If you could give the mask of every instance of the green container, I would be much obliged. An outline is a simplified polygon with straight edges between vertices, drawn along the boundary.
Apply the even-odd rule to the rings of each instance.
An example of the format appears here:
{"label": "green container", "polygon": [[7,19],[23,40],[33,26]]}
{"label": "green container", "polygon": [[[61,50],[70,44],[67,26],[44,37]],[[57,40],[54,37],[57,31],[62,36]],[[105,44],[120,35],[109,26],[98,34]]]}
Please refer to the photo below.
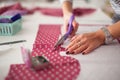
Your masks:
{"label": "green container", "polygon": [[[0,23],[0,36],[11,36],[15,34],[21,30],[22,26],[22,20],[20,19],[17,20],[11,23]],[[13,16],[0,16],[0,18],[11,18]]]}

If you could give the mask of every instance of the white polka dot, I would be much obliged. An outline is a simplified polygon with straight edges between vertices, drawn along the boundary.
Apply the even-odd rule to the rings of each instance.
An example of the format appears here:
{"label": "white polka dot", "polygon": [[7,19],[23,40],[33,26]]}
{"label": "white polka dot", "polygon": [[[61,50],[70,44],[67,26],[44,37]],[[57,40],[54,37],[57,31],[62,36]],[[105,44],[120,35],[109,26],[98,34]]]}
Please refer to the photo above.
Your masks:
{"label": "white polka dot", "polygon": [[30,72],[29,74],[28,72],[28,76],[31,76]]}
{"label": "white polka dot", "polygon": [[71,73],[72,75],[76,73],[74,72],[73,70]]}
{"label": "white polka dot", "polygon": [[55,78],[55,80],[61,80],[59,78]]}
{"label": "white polka dot", "polygon": [[68,79],[64,77],[64,79],[62,80],[68,80]]}
{"label": "white polka dot", "polygon": [[62,73],[66,75],[68,73],[65,71]]}
{"label": "white polka dot", "polygon": [[20,78],[17,76],[15,76],[15,79],[18,80]]}
{"label": "white polka dot", "polygon": [[52,80],[49,76],[47,79],[48,80]]}
{"label": "white polka dot", "polygon": [[43,80],[42,76],[41,78],[40,76],[38,80]]}
{"label": "white polka dot", "polygon": [[68,74],[67,77],[70,78],[72,76]]}
{"label": "white polka dot", "polygon": [[[23,80],[27,80],[26,76],[23,76]],[[31,76],[31,78],[32,78],[32,77]]]}
{"label": "white polka dot", "polygon": [[47,76],[44,72],[43,76],[46,77]]}
{"label": "white polka dot", "polygon": [[51,74],[51,77],[55,77],[55,75],[53,74]]}

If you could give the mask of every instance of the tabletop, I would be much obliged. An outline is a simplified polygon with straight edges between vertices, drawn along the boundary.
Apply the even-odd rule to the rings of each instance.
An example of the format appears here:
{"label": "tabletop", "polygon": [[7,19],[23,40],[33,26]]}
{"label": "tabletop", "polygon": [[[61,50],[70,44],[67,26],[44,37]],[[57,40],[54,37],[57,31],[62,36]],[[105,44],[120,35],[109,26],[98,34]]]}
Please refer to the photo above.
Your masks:
{"label": "tabletop", "polygon": [[[58,17],[48,16],[42,14],[38,12],[33,13],[35,14],[28,15],[24,15],[23,18],[22,30],[15,35],[13,36],[0,36],[0,41],[1,43],[4,42],[18,40],[27,40],[27,42],[9,45],[4,46],[0,46],[0,80],[5,80],[3,79],[7,76],[11,64],[21,64],[25,63],[23,62],[21,53],[20,48],[22,46],[24,46],[32,50],[33,44],[34,43],[37,32],[40,23],[41,24],[63,24],[63,19],[62,17]],[[104,45],[95,50],[89,54],[87,55],[80,55],[82,54],[74,55],[69,55],[79,60],[81,67],[81,71],[77,79],[78,80],[119,80],[120,78],[120,61],[120,44],[115,40],[113,44],[109,45]],[[87,15],[80,17],[76,17],[76,19],[79,23],[80,24],[93,24],[95,25],[91,26],[86,25],[86,26],[81,25],[78,30],[78,34],[79,33],[89,32],[97,30],[103,26],[101,25],[106,25],[111,24],[112,20],[104,13],[102,11],[97,5],[97,8],[95,4],[93,7],[93,3],[91,4],[86,4],[85,2],[81,1],[79,2],[83,3],[79,6],[82,7],[91,7],[96,9],[96,12],[93,13],[89,15]],[[23,5],[29,8],[38,6],[43,7],[60,8],[61,4],[57,1],[55,1],[51,3],[45,2],[26,2],[28,3],[21,2]],[[4,2],[2,3],[0,3],[0,7],[6,5],[11,3]],[[78,1],[76,0],[74,3],[74,7],[78,7],[79,5]],[[68,55],[64,55],[62,56],[66,56]]]}

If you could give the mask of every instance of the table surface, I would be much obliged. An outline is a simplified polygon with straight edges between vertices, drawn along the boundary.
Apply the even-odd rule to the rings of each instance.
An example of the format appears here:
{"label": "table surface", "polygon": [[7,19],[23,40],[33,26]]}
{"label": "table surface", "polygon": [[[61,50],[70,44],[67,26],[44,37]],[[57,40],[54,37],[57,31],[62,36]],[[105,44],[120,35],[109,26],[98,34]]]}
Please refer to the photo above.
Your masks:
{"label": "table surface", "polygon": [[[23,62],[21,55],[20,47],[23,46],[24,46],[30,49],[31,51],[32,47],[33,43],[34,43],[37,32],[40,23],[41,24],[63,24],[63,18],[61,17],[57,17],[42,15],[41,13],[35,12],[35,13],[31,15],[27,15],[23,16],[23,22],[22,29],[20,32],[13,36],[0,36],[0,42],[12,41],[17,40],[27,40],[27,42],[15,44],[14,45],[0,46],[0,80],[5,80],[3,79],[7,76],[11,64],[22,64]],[[81,65],[81,70],[80,74],[77,79],[78,80],[119,80],[120,78],[120,56],[120,43],[119,45],[117,41],[115,41],[115,44],[101,46],[101,47],[95,50],[88,55],[82,55],[80,54],[71,56],[73,57],[79,60],[79,61]],[[81,24],[111,24],[111,22],[112,20],[106,15],[97,7],[93,6],[93,4],[87,4],[84,2],[80,1],[81,3],[80,7],[93,7],[97,9],[97,10],[95,13],[81,17],[76,17],[77,21]],[[61,4],[57,1],[56,1],[52,3],[42,2],[28,2],[26,3],[22,2],[23,5],[30,8],[32,4],[32,7],[38,6],[47,7],[56,7],[60,8]],[[85,26],[80,26],[78,32],[82,32],[80,33],[87,32],[98,30],[98,29],[103,26],[92,26],[94,27],[89,26],[83,27]],[[2,3],[0,3],[0,6],[3,6],[6,5],[11,3],[4,2]],[[78,7],[79,6],[78,1],[75,1],[74,4],[75,4],[74,7]]]}

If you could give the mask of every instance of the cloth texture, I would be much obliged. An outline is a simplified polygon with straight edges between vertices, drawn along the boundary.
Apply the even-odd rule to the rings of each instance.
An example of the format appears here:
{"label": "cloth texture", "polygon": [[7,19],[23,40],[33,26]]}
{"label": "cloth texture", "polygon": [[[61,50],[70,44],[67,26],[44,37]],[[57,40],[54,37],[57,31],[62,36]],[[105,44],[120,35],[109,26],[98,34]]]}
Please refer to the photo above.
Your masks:
{"label": "cloth texture", "polygon": [[32,56],[39,56],[43,55],[49,60],[50,64],[49,66],[41,70],[37,71],[36,71],[33,69],[28,67],[24,64],[13,64],[10,66],[10,70],[7,77],[6,76],[6,80],[76,80],[78,75],[80,74],[80,63],[75,59],[71,57],[65,56],[60,56],[59,52],[62,51],[66,50],[65,49],[61,47],[58,48],[58,50],[54,50],[54,46],[59,36],[60,32],[60,26],[62,25],[40,25],[39,30],[38,30],[34,45],[33,44]]}
{"label": "cloth texture", "polygon": [[[63,16],[62,9],[60,8],[48,8],[36,7],[32,9],[28,9],[24,7],[19,3],[17,3],[9,6],[1,7],[0,10],[0,15],[13,15],[17,13],[20,13],[22,15],[28,14],[32,14],[36,11],[37,11],[45,15],[51,16],[62,17]],[[96,11],[95,9],[91,8],[77,8],[73,9],[73,12],[75,16],[82,16],[88,14],[90,14]]]}

